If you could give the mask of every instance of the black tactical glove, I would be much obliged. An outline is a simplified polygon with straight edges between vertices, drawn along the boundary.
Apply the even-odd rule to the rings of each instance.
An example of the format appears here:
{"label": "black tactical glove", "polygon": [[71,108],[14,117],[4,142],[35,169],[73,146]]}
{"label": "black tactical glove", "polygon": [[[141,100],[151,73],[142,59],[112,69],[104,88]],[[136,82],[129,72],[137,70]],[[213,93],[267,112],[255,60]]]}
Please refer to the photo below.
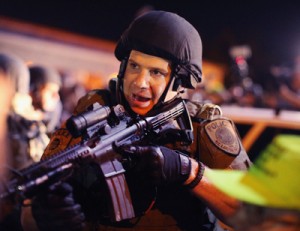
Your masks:
{"label": "black tactical glove", "polygon": [[168,183],[175,183],[180,184],[186,181],[189,176],[191,169],[191,162],[189,157],[177,151],[169,149],[165,147],[161,146],[125,146],[121,148],[121,154],[126,155],[130,157],[136,157],[137,161],[136,169],[138,173],[145,174],[147,178],[148,176],[150,181],[157,185],[157,184]]}
{"label": "black tactical glove", "polygon": [[84,215],[81,211],[81,206],[74,201],[72,192],[73,188],[68,183],[63,183],[52,188],[45,192],[41,193],[32,200],[32,213],[35,220],[40,231],[44,231],[77,230],[81,230],[84,226]]}

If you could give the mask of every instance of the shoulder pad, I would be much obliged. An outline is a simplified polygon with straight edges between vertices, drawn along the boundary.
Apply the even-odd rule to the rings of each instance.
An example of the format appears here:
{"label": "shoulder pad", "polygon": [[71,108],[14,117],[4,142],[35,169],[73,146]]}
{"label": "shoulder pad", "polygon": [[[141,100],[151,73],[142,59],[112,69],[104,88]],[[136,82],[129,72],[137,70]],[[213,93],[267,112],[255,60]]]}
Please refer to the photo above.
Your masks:
{"label": "shoulder pad", "polygon": [[107,102],[108,96],[110,94],[108,90],[92,90],[87,93],[87,94],[80,98],[73,112],[75,115],[81,113],[85,111],[96,102],[100,104],[101,105],[106,105],[110,103],[111,102]]}
{"label": "shoulder pad", "polygon": [[210,103],[203,103],[188,101],[187,103],[187,107],[191,116],[199,119],[208,120],[213,120],[214,118],[222,116],[222,111],[220,107],[218,105]]}

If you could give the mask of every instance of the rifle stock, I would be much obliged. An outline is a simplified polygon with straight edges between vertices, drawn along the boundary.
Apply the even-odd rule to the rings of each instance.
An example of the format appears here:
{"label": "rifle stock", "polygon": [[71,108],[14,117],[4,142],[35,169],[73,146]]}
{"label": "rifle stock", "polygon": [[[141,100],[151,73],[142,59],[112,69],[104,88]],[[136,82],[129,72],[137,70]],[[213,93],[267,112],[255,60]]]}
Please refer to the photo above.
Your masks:
{"label": "rifle stock", "polygon": [[83,136],[84,138],[80,143],[73,146],[62,152],[53,155],[19,171],[18,176],[13,178],[4,185],[4,190],[0,191],[0,199],[11,197],[22,199],[27,198],[32,198],[40,189],[46,185],[53,184],[65,180],[72,169],[79,161],[94,161],[98,163],[104,176],[110,193],[110,197],[112,205],[111,218],[114,221],[119,221],[135,217],[134,209],[132,204],[131,197],[124,174],[125,170],[122,164],[122,157],[118,154],[114,152],[114,146],[118,146],[135,144],[146,139],[154,143],[160,139],[166,132],[168,135],[173,131],[179,132],[181,139],[187,142],[192,142],[192,127],[190,118],[184,101],[180,99],[175,99],[163,108],[162,112],[157,115],[141,118],[137,121],[133,121],[125,112],[124,108],[120,104],[110,109],[105,106],[95,105],[93,110],[70,118],[67,122],[67,127],[73,136]]}

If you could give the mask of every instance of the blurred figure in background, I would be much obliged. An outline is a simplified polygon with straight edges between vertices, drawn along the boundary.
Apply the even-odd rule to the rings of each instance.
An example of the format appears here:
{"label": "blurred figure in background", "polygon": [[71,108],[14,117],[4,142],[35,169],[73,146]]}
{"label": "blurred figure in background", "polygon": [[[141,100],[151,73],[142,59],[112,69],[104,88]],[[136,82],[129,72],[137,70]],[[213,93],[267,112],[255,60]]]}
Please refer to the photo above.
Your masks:
{"label": "blurred figure in background", "polygon": [[[29,72],[27,67],[23,61],[18,57],[14,55],[0,52],[0,85],[1,89],[0,93],[1,107],[0,125],[1,153],[1,183],[4,183],[3,178],[8,177],[10,168],[6,167],[9,165],[16,169],[31,163],[31,158],[27,151],[28,140],[26,135],[27,131],[26,127],[22,126],[27,121],[26,117],[31,116],[35,116],[32,106],[32,102],[29,93]],[[21,230],[21,227],[19,223],[19,208],[13,201],[7,200],[4,201],[0,200],[0,230]],[[5,186],[0,184],[0,188]],[[18,130],[17,128],[24,128]]]}
{"label": "blurred figure in background", "polygon": [[87,93],[87,91],[83,85],[78,80],[77,74],[73,72],[61,72],[61,76],[62,84],[60,91],[60,97],[63,107],[61,118],[61,121],[64,121],[68,119],[72,114],[74,109],[77,104],[78,100]]}
{"label": "blurred figure in background", "polygon": [[280,96],[286,101],[289,106],[288,105],[288,109],[296,110],[300,110],[300,65],[299,67],[295,69],[291,78],[291,83],[289,87],[289,85],[285,85],[283,84],[280,88]]}
{"label": "blurred figure in background", "polygon": [[231,71],[231,82],[228,87],[230,95],[230,97],[227,97],[227,103],[233,103],[241,106],[256,107],[261,107],[261,101],[263,93],[262,87],[258,84],[254,82],[248,61],[252,55],[251,48],[246,45],[242,46],[234,46],[230,48],[229,52],[232,60]]}
{"label": "blurred figure in background", "polygon": [[289,82],[285,84],[282,84],[279,89],[280,95],[282,98],[286,103],[287,109],[296,110],[300,110],[300,56],[295,57],[295,61],[292,73],[291,72],[291,77]]}
{"label": "blurred figure in background", "polygon": [[207,170],[204,174],[212,181],[214,185],[226,194],[241,201],[243,205],[228,221],[236,231],[255,231],[259,230],[268,231],[300,231],[300,189],[299,178],[300,174],[299,170],[300,166],[300,136],[284,134],[276,136],[263,152],[256,160],[253,166],[246,172],[231,170]]}
{"label": "blurred figure in background", "polygon": [[[3,65],[2,61],[1,60],[2,56],[0,53],[0,103],[1,107],[0,114],[0,144],[2,149],[2,153],[0,153],[0,162],[1,166],[3,166],[7,164],[9,153],[8,143],[7,136],[7,119],[8,115],[11,105],[12,98],[14,90],[14,84],[12,80],[6,72]],[[0,170],[0,179],[1,179],[6,176],[6,172],[5,168],[1,167]]]}
{"label": "blurred figure in background", "polygon": [[[0,154],[0,179],[1,181],[7,177],[7,170],[3,166],[7,165],[8,159],[10,155],[10,151],[7,138],[8,133],[7,128],[7,119],[9,111],[11,106],[11,102],[14,90],[14,83],[7,72],[4,64],[2,60],[2,54],[0,54],[0,103],[1,107],[0,114],[0,143],[2,151]],[[0,202],[0,221],[2,221],[4,216],[6,215],[5,212],[5,207],[6,209],[5,203]]]}
{"label": "blurred figure in background", "polygon": [[28,67],[26,65],[20,58],[11,54],[7,54],[1,53],[0,60],[2,71],[12,81],[12,85],[14,89],[8,115],[7,122],[9,133],[9,139],[11,154],[9,158],[9,165],[14,169],[20,169],[25,167],[32,163],[36,147],[31,147],[30,141],[36,138],[40,137],[40,132],[38,120],[40,119],[40,115],[34,111],[32,104],[32,99],[29,93],[29,82],[30,80]]}
{"label": "blurred figure in background", "polygon": [[41,119],[45,125],[47,130],[47,134],[50,136],[54,130],[60,126],[61,117],[62,113],[62,105],[59,92],[61,88],[62,83],[61,78],[59,72],[52,68],[39,65],[34,65],[29,67],[30,75],[30,94],[32,98],[32,102],[35,110],[39,113],[41,113]]}
{"label": "blurred figure in background", "polygon": [[273,86],[264,97],[264,103],[266,107],[270,107],[275,109],[279,112],[281,109],[290,110],[300,110],[300,56],[296,56],[294,64],[292,68],[284,66],[277,66],[271,67],[270,71],[274,81]]}

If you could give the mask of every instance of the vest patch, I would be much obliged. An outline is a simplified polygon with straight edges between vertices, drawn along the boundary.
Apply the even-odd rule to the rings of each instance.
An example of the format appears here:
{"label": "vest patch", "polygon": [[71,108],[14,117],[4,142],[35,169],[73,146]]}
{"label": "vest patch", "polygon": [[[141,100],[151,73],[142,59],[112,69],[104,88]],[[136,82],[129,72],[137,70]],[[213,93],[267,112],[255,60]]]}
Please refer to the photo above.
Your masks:
{"label": "vest patch", "polygon": [[56,138],[51,142],[51,144],[49,146],[49,150],[51,150],[51,151],[56,149],[60,144],[60,139]]}
{"label": "vest patch", "polygon": [[61,128],[61,129],[56,130],[54,134],[52,135],[51,140],[44,153],[46,156],[50,154],[52,154],[51,155],[67,148],[69,144],[72,139],[72,137],[69,132],[65,129]]}
{"label": "vest patch", "polygon": [[211,140],[217,147],[226,152],[233,155],[238,155],[240,151],[240,146],[239,144],[237,135],[233,128],[231,124],[228,120],[220,119],[216,119],[205,125],[205,130],[207,134]]}

